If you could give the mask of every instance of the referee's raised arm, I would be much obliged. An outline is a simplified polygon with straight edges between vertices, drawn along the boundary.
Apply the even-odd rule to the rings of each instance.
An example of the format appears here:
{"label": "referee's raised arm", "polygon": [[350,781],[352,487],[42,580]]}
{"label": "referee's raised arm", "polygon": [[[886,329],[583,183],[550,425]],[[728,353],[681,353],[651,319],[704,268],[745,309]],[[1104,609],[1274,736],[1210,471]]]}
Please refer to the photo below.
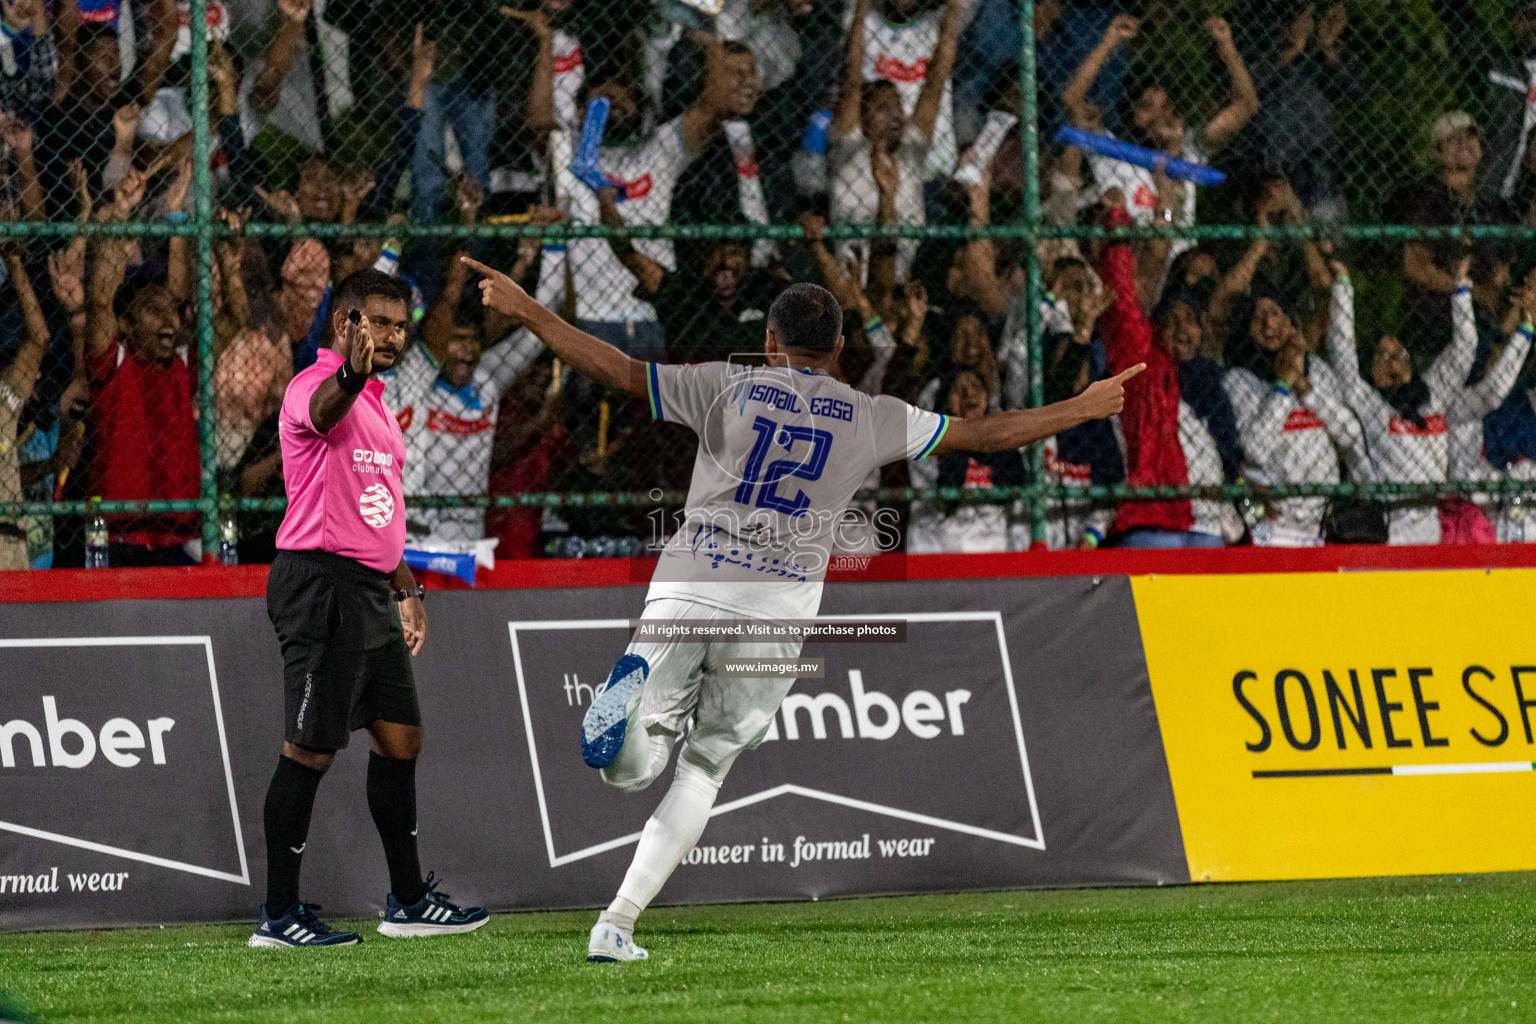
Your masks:
{"label": "referee's raised arm", "polygon": [[480,286],[483,304],[520,321],[546,344],[566,365],[606,387],[640,397],[647,395],[645,363],[630,357],[615,347],[574,327],[543,307],[508,276],[466,256],[460,256],[464,263],[484,276]]}
{"label": "referee's raised arm", "polygon": [[[348,414],[369,378],[373,368],[374,342],[367,317],[353,309],[344,325],[336,334],[343,341],[339,351],[344,360],[340,372],[323,380],[309,399],[310,422],[318,433],[325,434]],[[338,321],[342,314],[338,311]]]}

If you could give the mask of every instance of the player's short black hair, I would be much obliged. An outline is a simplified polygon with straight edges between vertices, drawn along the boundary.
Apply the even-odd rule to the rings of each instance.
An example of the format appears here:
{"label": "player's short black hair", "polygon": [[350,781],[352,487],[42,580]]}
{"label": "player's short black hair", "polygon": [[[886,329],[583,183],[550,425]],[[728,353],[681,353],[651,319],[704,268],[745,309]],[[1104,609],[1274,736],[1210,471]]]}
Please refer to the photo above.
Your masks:
{"label": "player's short black hair", "polygon": [[796,283],[787,288],[773,301],[768,314],[768,324],[774,331],[781,345],[790,348],[812,351],[832,351],[841,337],[842,311],[836,298],[826,288],[810,283]]}
{"label": "player's short black hair", "polygon": [[342,280],[334,292],[331,310],[347,313],[354,309],[360,309],[369,297],[382,296],[386,299],[403,302],[409,308],[411,300],[410,286],[400,279],[371,268],[356,271]]}

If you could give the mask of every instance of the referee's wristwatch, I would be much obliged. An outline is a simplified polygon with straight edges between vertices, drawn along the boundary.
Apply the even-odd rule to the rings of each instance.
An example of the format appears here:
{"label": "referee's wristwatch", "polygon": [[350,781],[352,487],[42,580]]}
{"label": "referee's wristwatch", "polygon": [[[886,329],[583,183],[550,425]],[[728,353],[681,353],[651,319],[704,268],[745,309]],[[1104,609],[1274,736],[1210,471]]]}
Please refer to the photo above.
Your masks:
{"label": "referee's wristwatch", "polygon": [[425,593],[424,587],[418,582],[414,587],[409,589],[393,590],[390,594],[397,603],[405,601],[413,597],[424,601]]}

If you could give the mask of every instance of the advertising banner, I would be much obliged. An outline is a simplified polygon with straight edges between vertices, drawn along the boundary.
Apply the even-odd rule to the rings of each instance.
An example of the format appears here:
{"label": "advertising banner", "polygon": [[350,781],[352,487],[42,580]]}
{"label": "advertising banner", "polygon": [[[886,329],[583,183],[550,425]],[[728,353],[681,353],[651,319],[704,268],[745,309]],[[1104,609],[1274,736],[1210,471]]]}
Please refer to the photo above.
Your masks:
{"label": "advertising banner", "polygon": [[[1128,579],[1061,578],[829,585],[822,620],[901,623],[900,642],[809,641],[802,656],[820,660],[820,671],[796,684],[760,746],[735,762],[703,838],[662,892],[661,902],[780,899],[1024,886],[1181,883],[1189,877]],[[135,600],[0,606],[0,929],[251,919],[264,894],[261,803],[281,745],[281,658],[260,598],[211,600]],[[595,906],[610,900],[671,771],[642,794],[614,791],[579,759],[579,723],[642,611],[643,587],[433,592],[429,642],[414,666],[425,723],[417,802],[423,865],[445,880],[456,901],[501,909]],[[383,858],[364,796],[367,738],[356,734],[322,785],[305,853],[302,894],[338,916],[378,912],[388,887]]]}
{"label": "advertising banner", "polygon": [[1532,570],[1137,577],[1132,584],[1192,879],[1201,880],[1267,879],[1536,869],[1533,720],[1536,716],[1536,623],[1528,613],[1536,586]]}

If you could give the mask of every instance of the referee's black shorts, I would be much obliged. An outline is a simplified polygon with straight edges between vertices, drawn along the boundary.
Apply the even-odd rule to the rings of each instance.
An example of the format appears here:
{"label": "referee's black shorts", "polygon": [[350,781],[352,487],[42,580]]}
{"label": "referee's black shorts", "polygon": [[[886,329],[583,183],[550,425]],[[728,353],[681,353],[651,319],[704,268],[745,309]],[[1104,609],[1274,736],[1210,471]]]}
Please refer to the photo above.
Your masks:
{"label": "referee's black shorts", "polygon": [[326,551],[279,551],[270,571],[267,593],[268,614],[276,630],[284,659],[286,740],[317,751],[333,751],[347,746],[351,732],[377,720],[416,726],[421,722],[410,659],[387,575],[348,558]]}

